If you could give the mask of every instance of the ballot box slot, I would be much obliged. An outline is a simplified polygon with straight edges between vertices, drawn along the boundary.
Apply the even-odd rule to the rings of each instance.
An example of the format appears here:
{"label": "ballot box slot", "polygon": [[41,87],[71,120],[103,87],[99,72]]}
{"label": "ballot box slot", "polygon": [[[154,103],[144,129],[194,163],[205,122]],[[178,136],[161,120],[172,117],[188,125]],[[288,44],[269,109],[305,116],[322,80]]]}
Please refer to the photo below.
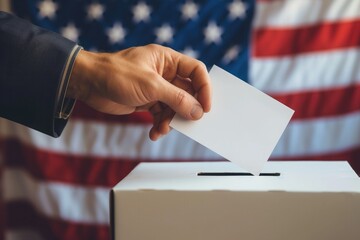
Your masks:
{"label": "ballot box slot", "polygon": [[[197,173],[197,176],[254,176],[253,174],[246,172],[201,172]],[[281,175],[280,174],[279,172],[276,172],[272,173],[260,173],[260,176],[272,176],[276,177]]]}

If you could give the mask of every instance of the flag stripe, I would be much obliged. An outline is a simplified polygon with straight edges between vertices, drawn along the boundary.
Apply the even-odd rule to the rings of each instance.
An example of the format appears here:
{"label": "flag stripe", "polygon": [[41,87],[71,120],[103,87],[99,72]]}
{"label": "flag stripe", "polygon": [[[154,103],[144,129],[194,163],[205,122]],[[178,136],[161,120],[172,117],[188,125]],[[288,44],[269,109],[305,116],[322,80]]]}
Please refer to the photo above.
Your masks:
{"label": "flag stripe", "polygon": [[[6,203],[7,215],[7,236],[20,237],[23,235],[27,237],[19,239],[32,239],[32,235],[41,239],[63,240],[82,239],[110,239],[109,235],[110,232],[108,224],[88,224],[80,222],[75,222],[69,221],[59,218],[55,218],[44,216],[41,212],[39,213],[37,209],[27,201],[14,201]],[[27,229],[36,229],[36,234],[34,231],[29,237],[29,232],[32,233]],[[93,208],[97,206],[92,206]]]}
{"label": "flag stripe", "polygon": [[254,21],[254,28],[271,27],[294,27],[322,22],[334,22],[349,19],[360,18],[360,0],[282,0],[277,0],[261,1],[257,1],[256,17]]}
{"label": "flag stripe", "polygon": [[58,219],[61,219],[73,222],[78,222],[92,224],[109,224],[109,194],[110,188],[98,187],[93,187],[89,188],[73,184],[66,184],[47,181],[45,182],[36,180],[25,170],[14,168],[6,168],[4,171],[4,179],[7,183],[4,187],[4,198],[5,202],[18,201],[27,201],[36,207],[39,213],[47,217]]}
{"label": "flag stripe", "polygon": [[[64,141],[58,141],[31,130],[23,130],[14,135],[14,131],[8,134],[4,130],[6,126],[0,127],[0,132],[3,137],[7,137],[16,138],[22,143],[42,151],[67,154],[71,152],[72,159],[80,157],[91,159],[98,157],[105,157],[111,159],[133,159],[134,161],[143,160],[179,159],[182,160],[222,160],[219,156],[185,137],[175,131],[160,141],[156,144],[149,142],[147,147],[147,141],[140,141],[145,137],[137,133],[141,131],[142,126],[123,125],[119,126],[113,125],[97,123],[93,126],[90,122],[72,121],[63,133]],[[359,146],[360,140],[360,111],[338,116],[297,121],[292,121],[285,131],[273,153],[272,157],[277,158],[283,156],[298,156],[319,154],[326,153],[334,153]],[[123,143],[119,140],[112,143],[111,139],[118,137],[116,135],[122,132],[118,128],[122,129],[126,127],[126,133],[129,134],[129,140],[130,144]],[[110,139],[104,142],[108,144],[99,145],[98,142],[93,143],[93,139]],[[75,140],[77,136],[83,136],[80,144]],[[25,132],[32,132],[31,137]],[[313,136],[310,141],[307,136]],[[94,147],[97,151],[91,151]],[[143,151],[141,147],[145,147]]]}
{"label": "flag stripe", "polygon": [[360,146],[360,111],[339,116],[306,120],[292,121],[288,126],[274,150],[272,154],[272,158],[280,158],[284,156],[290,157],[294,156],[308,156],[334,153],[343,151],[347,149],[356,148]]}
{"label": "flag stripe", "polygon": [[267,1],[259,0],[257,6],[257,10],[254,22],[252,59],[250,65],[250,74],[251,84],[287,105],[296,110],[293,118],[273,153],[271,158],[297,160],[302,159],[313,160],[342,159],[349,160],[354,168],[360,173],[359,155],[360,141],[359,93],[360,73],[358,64],[360,60],[360,0],[321,0],[317,1],[307,0],[275,0]]}
{"label": "flag stripe", "polygon": [[79,101],[77,101],[74,109],[71,116],[71,119],[82,119],[94,121],[114,123],[124,123],[141,124],[152,123],[153,121],[151,114],[147,112],[139,112],[133,113],[129,115],[112,115],[99,112],[91,108],[83,103]]}
{"label": "flag stripe", "polygon": [[[292,119],[306,119],[316,117],[332,116],[338,114],[343,114],[352,112],[360,109],[360,84],[356,84],[354,85],[349,85],[331,88],[327,88],[324,90],[311,90],[292,93],[284,93],[272,94],[271,96],[286,105],[295,110],[295,113]],[[146,124],[152,124],[152,119],[149,113],[142,112],[124,116],[116,116],[108,117],[108,115],[98,112],[81,103],[77,103],[76,110],[75,108],[71,119],[94,121],[105,123],[123,123]],[[355,80],[351,82],[360,83],[360,80]]]}
{"label": "flag stripe", "polygon": [[16,168],[25,170],[33,177],[40,180],[89,186],[94,186],[111,187],[115,185],[129,173],[140,161],[133,159],[102,157],[88,157],[81,155],[76,156],[42,150],[24,144],[14,139],[7,139],[1,142],[2,145],[8,148],[4,154],[6,158],[6,168]]}
{"label": "flag stripe", "polygon": [[288,57],[254,58],[251,64],[251,84],[255,87],[267,93],[274,94],[286,92],[290,93],[295,92],[340,87],[345,87],[352,84],[358,84],[360,80],[360,73],[358,64],[360,61],[360,48],[351,48],[349,49],[336,50],[327,52],[319,52]]}
{"label": "flag stripe", "polygon": [[255,46],[253,54],[254,57],[283,56],[312,52],[360,46],[360,19],[356,19],[351,21],[334,22],[330,23],[323,23],[316,25],[293,28],[265,28],[257,29],[254,33],[254,44]]}
{"label": "flag stripe", "polygon": [[112,124],[96,122],[72,120],[68,122],[67,126],[61,136],[61,140],[47,136],[34,130],[30,130],[26,128],[2,119],[0,119],[0,136],[3,138],[16,138],[28,145],[33,146],[39,149],[71,155],[79,155],[96,157],[100,156],[112,158],[117,157],[124,159],[146,159],[155,161],[161,159],[203,159],[214,160],[219,159],[219,156],[201,145],[191,140],[185,136],[175,131],[170,132],[167,136],[155,142],[151,141],[148,136],[148,132],[150,128],[148,125],[130,124]]}
{"label": "flag stripe", "polygon": [[[140,161],[135,159],[125,159],[121,157],[112,158],[108,157],[100,157],[76,155],[68,155],[42,150],[23,144],[17,140],[13,139],[6,139],[1,144],[9,149],[3,154],[6,158],[6,168],[12,168],[23,169],[36,179],[40,180],[73,184],[83,185],[88,187],[93,186],[111,187],[115,185],[127,175]],[[159,159],[156,161],[169,161],[173,162],[192,161],[191,159],[170,159]],[[141,163],[153,160],[141,159]],[[208,159],[196,160],[199,161],[209,161]]]}
{"label": "flag stripe", "polygon": [[[22,169],[36,179],[40,180],[73,184],[82,185],[87,187],[94,186],[112,187],[127,175],[139,162],[132,160],[114,159],[91,157],[84,157],[80,156],[76,157],[59,154],[38,150],[37,149],[22,145],[13,141],[8,140],[2,143],[5,146],[12,144],[16,146],[7,152],[6,157],[9,160],[5,163],[7,168],[13,168]],[[274,159],[280,159],[287,160],[298,159],[311,160],[324,159],[331,160],[342,159],[340,160],[357,159],[360,157],[360,145],[356,148],[348,149],[334,153],[292,156],[283,156]],[[360,166],[354,165],[359,161],[353,161],[352,164],[359,174],[360,172]],[[162,160],[164,161],[179,162],[190,160],[172,159]],[[21,149],[24,153],[19,154],[17,149]],[[24,158],[23,154],[28,156]],[[83,167],[86,162],[86,168]],[[61,172],[64,174],[57,174]],[[144,163],[146,160],[142,160]]]}
{"label": "flag stripe", "polygon": [[277,161],[281,160],[288,161],[298,161],[302,160],[306,161],[321,160],[326,160],[330,161],[335,160],[333,161],[340,160],[347,160],[358,175],[360,178],[360,146],[351,149],[347,149],[343,151],[334,153],[325,153],[316,155],[316,154],[312,155],[296,156],[284,156],[276,158],[271,158],[271,160],[275,160]]}
{"label": "flag stripe", "polygon": [[287,93],[279,94],[275,94],[271,96],[276,99],[291,108],[295,110],[292,120],[307,119],[318,117],[323,117],[339,115],[350,113],[360,110],[360,84],[356,85],[351,85],[332,89],[318,90],[287,94]]}

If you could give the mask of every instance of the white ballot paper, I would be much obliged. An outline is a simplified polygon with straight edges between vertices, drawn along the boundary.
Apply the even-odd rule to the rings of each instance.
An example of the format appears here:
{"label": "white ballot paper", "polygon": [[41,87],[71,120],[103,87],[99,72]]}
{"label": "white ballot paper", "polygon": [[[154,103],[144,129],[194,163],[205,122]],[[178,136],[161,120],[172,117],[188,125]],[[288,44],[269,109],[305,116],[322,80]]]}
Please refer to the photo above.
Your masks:
{"label": "white ballot paper", "polygon": [[171,127],[182,133],[227,159],[238,164],[242,168],[255,175],[259,175],[262,169],[276,145],[294,112],[293,110],[222,69],[214,65],[209,73],[212,84],[212,107],[210,112],[205,114],[199,121],[192,121],[186,120],[176,114],[170,124]]}

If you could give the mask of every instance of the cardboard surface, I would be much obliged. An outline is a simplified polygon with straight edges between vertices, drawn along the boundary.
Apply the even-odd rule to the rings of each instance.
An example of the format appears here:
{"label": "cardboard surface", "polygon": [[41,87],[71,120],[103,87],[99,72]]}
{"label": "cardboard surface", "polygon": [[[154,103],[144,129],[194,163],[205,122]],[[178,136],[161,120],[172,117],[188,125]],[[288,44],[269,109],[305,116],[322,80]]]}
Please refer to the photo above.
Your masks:
{"label": "cardboard surface", "polygon": [[203,162],[199,163],[142,163],[122,181],[114,187],[112,194],[112,229],[116,240],[132,240],[137,239],[160,240],[195,240],[242,239],[251,240],[272,239],[276,240],[289,239],[295,240],[306,239],[344,239],[351,240],[359,239],[360,231],[358,224],[360,220],[360,179],[346,162],[268,162],[265,167],[264,172],[281,172],[280,177],[246,176],[232,176],[212,177],[196,176],[199,171],[235,172],[242,171],[238,166],[228,162]]}
{"label": "cardboard surface", "polygon": [[299,191],[303,192],[324,191],[360,191],[359,181],[352,181],[359,178],[347,162],[306,162],[302,161],[296,162],[276,162],[272,161],[267,163],[264,168],[263,172],[271,173],[280,172],[280,177],[268,176],[196,176],[200,172],[243,172],[245,171],[232,162],[217,162],[167,163],[142,163],[122,181],[113,188],[117,190],[124,190],[133,191],[142,190],[205,191],[217,190],[238,191]]}

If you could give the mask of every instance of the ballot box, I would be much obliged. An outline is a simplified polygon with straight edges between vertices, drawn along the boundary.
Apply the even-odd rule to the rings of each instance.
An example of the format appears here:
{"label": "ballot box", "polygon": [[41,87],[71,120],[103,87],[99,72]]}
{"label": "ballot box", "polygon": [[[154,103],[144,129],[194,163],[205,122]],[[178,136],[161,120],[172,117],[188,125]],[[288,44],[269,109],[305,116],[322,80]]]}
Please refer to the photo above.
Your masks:
{"label": "ballot box", "polygon": [[347,162],[312,162],[308,161],[294,162],[267,162],[261,176],[252,176],[230,162],[167,163],[143,163],[138,166],[124,179],[113,188],[110,195],[110,214],[112,236],[114,240],[266,240],[305,240],[313,239],[320,240],[342,239],[351,240],[360,240],[360,180]]}

